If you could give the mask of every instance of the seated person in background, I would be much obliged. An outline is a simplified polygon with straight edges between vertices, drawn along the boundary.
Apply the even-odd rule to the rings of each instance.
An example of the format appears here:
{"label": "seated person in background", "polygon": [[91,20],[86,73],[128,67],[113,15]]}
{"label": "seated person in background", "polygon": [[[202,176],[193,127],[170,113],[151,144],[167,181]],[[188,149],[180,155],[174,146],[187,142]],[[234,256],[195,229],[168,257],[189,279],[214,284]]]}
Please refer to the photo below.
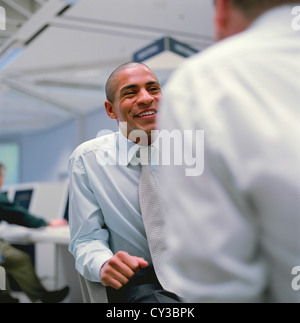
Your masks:
{"label": "seated person in background", "polygon": [[[56,303],[62,301],[67,295],[69,291],[68,286],[58,291],[47,291],[42,285],[33,268],[29,255],[17,249],[0,239],[0,257],[1,265],[6,271],[6,273],[11,275],[19,285],[21,289],[28,297],[33,302],[39,301],[46,303]],[[58,226],[68,224],[65,220],[56,219],[48,223],[43,219],[36,217],[28,212],[27,210],[14,203],[10,202],[5,195],[0,193],[0,222],[5,221],[11,224],[15,224],[31,228],[38,228],[48,226]],[[13,298],[7,293],[2,292],[0,296],[0,302],[18,302]],[[5,172],[5,166],[0,163],[0,190],[4,182]]]}

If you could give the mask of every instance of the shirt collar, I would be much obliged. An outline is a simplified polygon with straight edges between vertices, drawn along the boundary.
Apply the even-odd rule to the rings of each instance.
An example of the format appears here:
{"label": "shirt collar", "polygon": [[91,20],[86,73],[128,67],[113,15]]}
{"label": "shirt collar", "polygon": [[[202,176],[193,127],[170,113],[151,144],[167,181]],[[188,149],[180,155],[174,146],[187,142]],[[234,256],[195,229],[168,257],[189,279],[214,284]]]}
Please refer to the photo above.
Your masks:
{"label": "shirt collar", "polygon": [[280,5],[265,11],[265,12],[258,16],[252,23],[249,27],[249,29],[260,28],[262,25],[265,30],[266,30],[270,29],[275,32],[281,29],[283,25],[288,27],[286,28],[290,28],[291,15],[291,11],[294,6],[294,4],[286,4],[284,5]]}
{"label": "shirt collar", "polygon": [[[119,131],[117,136],[116,137],[116,145],[119,152],[119,158],[122,165],[126,165],[127,167],[130,162],[131,162],[133,158],[137,158],[137,152],[142,146],[133,142],[126,137],[125,137],[121,131]],[[159,151],[159,137],[150,145],[154,147]]]}

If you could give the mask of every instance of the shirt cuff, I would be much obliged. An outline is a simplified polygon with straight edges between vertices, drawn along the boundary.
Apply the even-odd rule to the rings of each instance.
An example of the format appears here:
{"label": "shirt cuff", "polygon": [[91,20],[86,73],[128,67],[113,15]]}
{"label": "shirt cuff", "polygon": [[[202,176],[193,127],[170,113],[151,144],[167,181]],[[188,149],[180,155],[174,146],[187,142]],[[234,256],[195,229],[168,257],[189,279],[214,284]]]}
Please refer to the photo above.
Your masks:
{"label": "shirt cuff", "polygon": [[100,273],[100,270],[104,264],[104,263],[108,261],[112,256],[111,254],[107,254],[100,259],[94,260],[92,265],[91,268],[91,273],[94,279],[92,280],[98,282],[102,283],[101,282]]}

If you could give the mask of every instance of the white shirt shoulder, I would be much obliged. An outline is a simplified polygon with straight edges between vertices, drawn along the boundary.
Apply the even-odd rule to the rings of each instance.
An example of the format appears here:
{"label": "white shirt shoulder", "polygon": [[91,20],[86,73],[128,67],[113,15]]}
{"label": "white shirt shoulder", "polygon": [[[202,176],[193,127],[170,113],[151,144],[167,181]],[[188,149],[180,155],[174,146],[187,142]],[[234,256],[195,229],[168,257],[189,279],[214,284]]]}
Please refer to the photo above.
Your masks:
{"label": "white shirt shoulder", "polygon": [[96,152],[100,149],[108,149],[116,146],[116,137],[118,133],[114,133],[108,134],[85,142],[81,144],[75,149],[70,157],[70,159],[72,159],[76,160],[82,156],[92,152]]}

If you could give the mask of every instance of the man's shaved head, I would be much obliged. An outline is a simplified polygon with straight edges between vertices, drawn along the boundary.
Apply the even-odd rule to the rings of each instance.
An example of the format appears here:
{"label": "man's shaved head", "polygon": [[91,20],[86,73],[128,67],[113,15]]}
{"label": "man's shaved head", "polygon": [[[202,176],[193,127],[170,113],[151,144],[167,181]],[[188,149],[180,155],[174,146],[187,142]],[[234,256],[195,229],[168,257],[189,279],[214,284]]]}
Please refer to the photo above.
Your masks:
{"label": "man's shaved head", "polygon": [[121,65],[114,70],[109,77],[106,83],[105,89],[106,93],[106,96],[107,100],[113,103],[115,99],[115,94],[117,83],[117,79],[118,74],[124,70],[137,67],[137,66],[142,65],[148,68],[150,68],[149,67],[142,63],[134,62],[128,62]]}

